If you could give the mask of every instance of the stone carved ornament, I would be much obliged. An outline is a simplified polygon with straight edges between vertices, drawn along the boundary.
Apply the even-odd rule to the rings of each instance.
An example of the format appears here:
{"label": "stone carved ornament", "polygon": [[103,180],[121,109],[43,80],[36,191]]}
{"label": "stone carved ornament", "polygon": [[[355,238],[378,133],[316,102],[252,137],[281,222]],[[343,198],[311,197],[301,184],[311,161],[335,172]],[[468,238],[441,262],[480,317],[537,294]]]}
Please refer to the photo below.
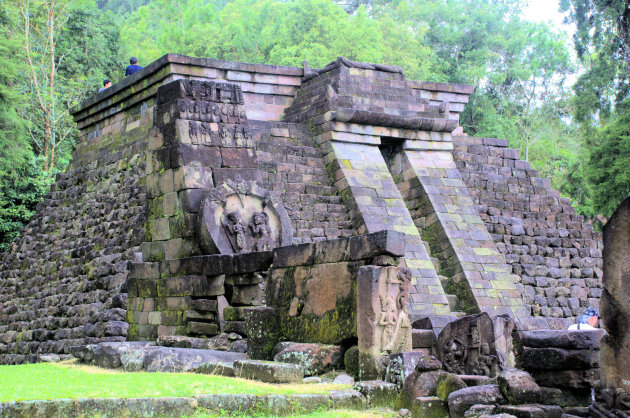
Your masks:
{"label": "stone carved ornament", "polygon": [[292,238],[292,232],[288,215],[282,204],[270,193],[253,182],[238,179],[234,181],[228,181],[211,191],[201,204],[201,209],[199,213],[199,234],[200,244],[205,254],[214,254],[218,253],[227,254],[257,251],[269,251],[278,246],[290,245]]}
{"label": "stone carved ornament", "polygon": [[411,326],[408,315],[406,303],[409,293],[412,274],[408,268],[399,268],[396,278],[388,277],[385,281],[385,285],[379,288],[380,311],[378,315],[378,320],[377,325],[380,329],[381,333],[378,352],[397,352],[408,343],[408,331]]}
{"label": "stone carved ornament", "polygon": [[511,365],[511,361],[508,357],[512,348],[511,335],[514,325],[513,320],[505,316],[491,316],[485,313],[463,317],[450,323],[443,329],[438,338],[439,357],[445,369],[452,373],[482,375],[494,377],[504,368]]}
{"label": "stone carved ornament", "polygon": [[240,86],[236,84],[224,83],[219,83],[210,81],[188,80],[184,80],[182,84],[187,97],[196,100],[211,102],[216,102],[236,104],[243,104],[243,94]]}

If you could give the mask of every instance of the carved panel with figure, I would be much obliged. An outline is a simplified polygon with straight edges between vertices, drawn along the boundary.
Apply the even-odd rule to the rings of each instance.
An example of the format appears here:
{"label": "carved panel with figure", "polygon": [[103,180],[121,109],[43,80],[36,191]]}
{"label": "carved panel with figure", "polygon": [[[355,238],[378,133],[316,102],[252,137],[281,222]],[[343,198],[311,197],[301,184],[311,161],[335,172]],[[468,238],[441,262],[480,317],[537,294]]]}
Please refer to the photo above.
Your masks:
{"label": "carved panel with figure", "polygon": [[199,232],[200,244],[205,254],[221,253],[226,254],[256,251],[270,251],[279,246],[290,245],[292,238],[292,232],[288,215],[282,204],[269,192],[259,186],[254,182],[248,182],[240,179],[236,181],[229,181],[211,191],[202,203],[199,215]]}

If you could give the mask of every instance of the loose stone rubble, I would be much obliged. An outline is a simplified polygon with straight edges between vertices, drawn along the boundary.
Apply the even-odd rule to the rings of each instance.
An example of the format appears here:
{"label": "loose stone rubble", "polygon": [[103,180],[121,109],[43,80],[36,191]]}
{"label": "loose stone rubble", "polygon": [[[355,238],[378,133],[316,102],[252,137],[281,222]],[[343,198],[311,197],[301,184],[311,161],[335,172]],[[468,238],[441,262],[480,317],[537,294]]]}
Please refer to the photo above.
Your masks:
{"label": "loose stone rubble", "polygon": [[[527,416],[594,415],[627,410],[627,368],[619,362],[627,345],[628,267],[627,200],[606,226],[606,248],[593,228],[501,139],[467,137],[457,123],[473,87],[406,80],[400,68],[338,59],[321,69],[282,67],[167,55],[71,111],[82,135],[67,173],[62,173],[20,238],[0,258],[0,363],[11,364],[46,360],[71,354],[88,364],[131,371],[183,371],[251,378],[272,382],[347,382],[357,390],[300,399],[299,404],[308,408],[387,406],[415,416],[479,416],[485,414]],[[288,412],[293,398],[209,396],[176,401],[191,408]],[[587,306],[601,307],[608,333],[566,331]],[[38,414],[52,404],[0,406]],[[597,402],[589,406],[591,387],[596,387]]]}

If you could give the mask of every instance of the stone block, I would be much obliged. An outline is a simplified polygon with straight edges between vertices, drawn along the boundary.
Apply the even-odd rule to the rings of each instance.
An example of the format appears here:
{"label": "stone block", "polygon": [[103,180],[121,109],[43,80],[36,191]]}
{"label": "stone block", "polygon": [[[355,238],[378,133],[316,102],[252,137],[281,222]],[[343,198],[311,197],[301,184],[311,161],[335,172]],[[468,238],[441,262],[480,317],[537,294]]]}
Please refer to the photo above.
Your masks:
{"label": "stone block", "polygon": [[601,340],[605,333],[604,330],[590,331],[547,330],[535,330],[533,331],[523,331],[520,336],[521,344],[526,347],[537,348],[546,348],[551,347],[569,349],[599,349]]}
{"label": "stone block", "polygon": [[180,348],[160,347],[148,352],[144,359],[144,369],[148,372],[184,372],[191,371],[196,368],[205,363],[222,363],[233,364],[238,360],[243,360],[247,357],[245,354],[239,353],[211,350]]}
{"label": "stone block", "polygon": [[397,257],[404,256],[405,250],[405,234],[390,230],[384,230],[379,232],[357,236],[350,238],[350,244],[349,251],[351,260],[372,259],[377,256],[382,255],[389,255]]}
{"label": "stone block", "polygon": [[301,383],[304,377],[304,371],[302,366],[294,364],[266,361],[252,360],[239,360],[234,362],[234,371],[236,376],[242,378],[258,380],[271,383]]}
{"label": "stone block", "polygon": [[530,374],[524,371],[513,368],[508,368],[500,373],[497,377],[497,382],[503,394],[510,403],[515,404],[535,403],[539,401],[541,391],[539,386]]}
{"label": "stone block", "polygon": [[437,397],[431,396],[433,397],[418,397],[413,400],[411,408],[411,418],[446,418],[450,417],[447,402]]}
{"label": "stone block", "polygon": [[520,357],[520,363],[521,367],[527,370],[581,370],[599,367],[599,359],[600,361],[599,351],[593,350],[568,350],[554,347],[544,348],[531,348],[525,347]]}
{"label": "stone block", "polygon": [[436,347],[437,343],[437,339],[435,335],[434,331],[430,330],[420,329],[412,329],[412,346],[414,349],[419,348],[427,348],[432,349]]}
{"label": "stone block", "polygon": [[279,319],[274,308],[259,307],[257,308],[248,308],[244,310],[245,324],[245,328],[248,339],[248,354],[250,358],[263,360],[271,358],[271,354],[274,348],[281,338],[279,323]]}
{"label": "stone block", "polygon": [[463,417],[466,411],[474,405],[501,405],[506,403],[506,401],[497,385],[484,385],[464,388],[451,393],[448,398],[448,406],[451,417]]}
{"label": "stone block", "polygon": [[303,367],[305,376],[319,375],[334,369],[337,370],[341,368],[343,357],[343,352],[340,346],[309,343],[291,343],[283,345],[281,350],[274,356],[274,361],[281,362],[299,364]]}
{"label": "stone block", "polygon": [[217,375],[221,376],[232,377],[234,376],[234,365],[230,363],[214,362],[208,362],[201,364],[192,370],[193,372],[201,374]]}
{"label": "stone block", "polygon": [[389,383],[379,380],[366,381],[368,380],[355,383],[353,389],[359,392],[364,396],[365,396],[370,407],[374,408],[379,407],[390,407],[393,405],[397,395],[397,388],[395,384]]}
{"label": "stone block", "polygon": [[219,333],[219,329],[217,324],[204,322],[188,322],[188,332],[193,335],[215,335]]}

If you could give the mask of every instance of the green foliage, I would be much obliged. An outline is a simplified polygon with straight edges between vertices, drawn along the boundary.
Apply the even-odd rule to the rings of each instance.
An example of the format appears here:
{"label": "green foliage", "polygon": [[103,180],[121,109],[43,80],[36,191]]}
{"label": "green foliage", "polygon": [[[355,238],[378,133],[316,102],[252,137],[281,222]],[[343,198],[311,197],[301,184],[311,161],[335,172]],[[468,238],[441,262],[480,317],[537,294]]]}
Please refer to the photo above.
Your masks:
{"label": "green foliage", "polygon": [[47,172],[41,170],[39,162],[34,157],[20,166],[14,167],[3,167],[0,171],[0,251],[6,251],[12,242],[19,234],[20,229],[26,225],[35,211],[36,205],[41,202],[48,190],[53,178],[51,171]]}
{"label": "green foliage", "polygon": [[630,98],[619,106],[616,114],[607,125],[596,131],[589,152],[589,157],[586,163],[586,172],[593,189],[593,209],[606,217],[610,216],[624,198],[630,195]]}

